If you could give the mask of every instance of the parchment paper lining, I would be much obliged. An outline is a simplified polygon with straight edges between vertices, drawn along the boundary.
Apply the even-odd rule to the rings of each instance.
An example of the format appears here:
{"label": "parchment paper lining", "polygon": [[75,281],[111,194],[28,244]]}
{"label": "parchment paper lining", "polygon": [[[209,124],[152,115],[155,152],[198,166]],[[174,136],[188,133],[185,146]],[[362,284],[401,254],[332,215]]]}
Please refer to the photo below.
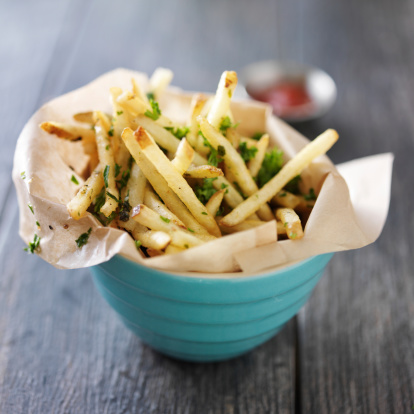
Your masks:
{"label": "parchment paper lining", "polygon": [[[80,184],[87,160],[79,143],[69,143],[47,134],[37,126],[44,121],[73,122],[72,115],[77,112],[97,109],[111,113],[111,106],[109,102],[109,88],[113,86],[130,89],[130,80],[133,76],[144,89],[149,79],[144,74],[122,69],[117,69],[102,76],[86,86],[51,101],[38,110],[28,122],[18,139],[14,161],[13,176],[20,208],[20,235],[26,243],[32,241],[35,233],[41,237],[39,256],[58,268],[78,268],[92,266],[103,262],[118,254],[144,265],[174,272],[193,272],[221,273],[242,271],[249,274],[291,263],[315,255],[330,252],[360,248],[375,241],[381,232],[387,216],[390,193],[393,154],[384,154],[346,163],[336,169],[326,156],[318,157],[302,175],[302,185],[304,192],[312,187],[320,194],[305,229],[305,237],[301,240],[289,240],[277,241],[275,222],[269,222],[258,228],[224,237],[176,255],[162,256],[148,259],[141,257],[132,239],[126,232],[112,228],[104,228],[91,214],[77,222],[71,218],[66,209],[66,203],[73,197],[78,187],[70,179],[75,170]],[[280,120],[272,116],[268,106],[249,101],[233,103],[232,110],[235,120],[240,121],[239,132],[250,135],[258,131],[269,131],[272,143],[284,151],[286,159],[290,158],[308,142],[304,137]],[[172,87],[160,97],[159,102],[164,114],[179,122],[186,122],[192,95]],[[74,241],[91,226],[93,230],[88,243],[79,249]],[[28,207],[29,203],[33,206],[34,215]],[[41,224],[40,230],[36,224],[36,220]]]}

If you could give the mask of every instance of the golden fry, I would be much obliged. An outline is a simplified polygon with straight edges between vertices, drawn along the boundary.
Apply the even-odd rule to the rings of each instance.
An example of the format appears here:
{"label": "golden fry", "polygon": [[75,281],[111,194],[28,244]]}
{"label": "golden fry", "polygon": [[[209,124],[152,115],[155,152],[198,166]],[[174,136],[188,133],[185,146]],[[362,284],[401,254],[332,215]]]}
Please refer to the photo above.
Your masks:
{"label": "golden fry", "polygon": [[221,220],[221,225],[232,226],[241,222],[260,208],[260,206],[266,203],[275,195],[293,178],[299,174],[317,157],[326,153],[338,139],[338,135],[335,130],[329,129],[308,144],[293,158],[285,164],[276,176],[275,176],[258,191],[245,200],[230,213]]}

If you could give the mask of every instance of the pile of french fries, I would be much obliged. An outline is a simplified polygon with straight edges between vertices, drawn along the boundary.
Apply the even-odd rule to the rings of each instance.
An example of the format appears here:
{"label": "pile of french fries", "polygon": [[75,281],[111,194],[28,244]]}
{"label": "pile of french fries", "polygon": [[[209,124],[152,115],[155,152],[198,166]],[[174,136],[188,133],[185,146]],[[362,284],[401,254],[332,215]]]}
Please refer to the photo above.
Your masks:
{"label": "pile of french fries", "polygon": [[[164,115],[156,100],[170,84],[173,75],[170,70],[158,68],[150,78],[148,90],[143,91],[132,78],[132,90],[123,90],[117,87],[110,88],[113,111],[111,115],[98,111],[78,113],[73,116],[78,125],[44,122],[40,126],[44,131],[66,140],[81,141],[85,153],[89,158],[88,177],[67,206],[68,212],[76,221],[88,214],[94,214],[102,224],[126,230],[134,238],[137,248],[149,256],[178,253],[228,234],[253,228],[271,220],[277,220],[278,238],[301,239],[305,222],[310,213],[317,197],[290,193],[285,187],[301,173],[315,158],[329,150],[339,137],[334,130],[327,130],[304,148],[293,158],[283,165],[278,173],[259,189],[257,176],[264,167],[263,161],[269,152],[269,136],[265,133],[258,139],[243,136],[238,132],[236,122],[248,122],[248,120],[233,120],[230,104],[237,82],[237,73],[230,71],[223,72],[215,96],[194,95],[187,125],[180,125]],[[90,124],[79,127],[79,123]]]}

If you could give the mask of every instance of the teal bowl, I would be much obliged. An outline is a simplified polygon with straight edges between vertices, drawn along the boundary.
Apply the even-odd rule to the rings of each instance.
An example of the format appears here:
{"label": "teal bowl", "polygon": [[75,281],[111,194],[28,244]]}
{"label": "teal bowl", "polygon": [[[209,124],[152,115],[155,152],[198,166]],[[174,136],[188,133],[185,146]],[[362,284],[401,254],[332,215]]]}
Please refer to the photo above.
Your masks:
{"label": "teal bowl", "polygon": [[247,352],[271,338],[292,318],[307,301],[333,254],[329,253],[309,258],[288,267],[250,276],[239,276],[235,274],[223,275],[219,278],[211,274],[190,273],[184,274],[173,274],[143,266],[117,255],[107,262],[91,268],[94,281],[100,293],[118,314],[125,325],[146,343],[163,354],[183,360],[202,362],[218,361],[232,358]]}

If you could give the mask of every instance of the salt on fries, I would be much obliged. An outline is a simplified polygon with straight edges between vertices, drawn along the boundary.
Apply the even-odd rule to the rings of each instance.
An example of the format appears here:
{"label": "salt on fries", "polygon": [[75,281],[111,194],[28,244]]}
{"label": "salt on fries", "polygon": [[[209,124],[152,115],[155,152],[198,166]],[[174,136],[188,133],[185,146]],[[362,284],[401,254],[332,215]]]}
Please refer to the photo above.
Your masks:
{"label": "salt on fries", "polygon": [[130,233],[139,249],[143,247],[147,256],[152,257],[164,254],[175,254],[225,235],[254,228],[276,218],[279,238],[300,239],[304,234],[302,221],[308,218],[317,196],[311,188],[308,194],[301,194],[297,185],[299,174],[317,157],[328,151],[339,137],[334,130],[328,130],[306,146],[283,166],[281,150],[269,148],[269,134],[247,137],[240,134],[234,121],[230,105],[237,82],[237,73],[229,71],[222,73],[215,96],[194,95],[188,115],[188,125],[180,125],[163,115],[157,100],[171,81],[173,74],[170,70],[158,68],[149,81],[148,90],[142,90],[133,78],[131,91],[115,87],[109,89],[113,110],[112,116],[98,111],[81,112],[74,115],[75,121],[91,125],[88,127],[44,121],[40,126],[44,131],[70,141],[81,141],[85,153],[89,158],[89,175],[67,206],[70,216],[77,220],[90,213],[94,214],[103,225],[121,228]]}

